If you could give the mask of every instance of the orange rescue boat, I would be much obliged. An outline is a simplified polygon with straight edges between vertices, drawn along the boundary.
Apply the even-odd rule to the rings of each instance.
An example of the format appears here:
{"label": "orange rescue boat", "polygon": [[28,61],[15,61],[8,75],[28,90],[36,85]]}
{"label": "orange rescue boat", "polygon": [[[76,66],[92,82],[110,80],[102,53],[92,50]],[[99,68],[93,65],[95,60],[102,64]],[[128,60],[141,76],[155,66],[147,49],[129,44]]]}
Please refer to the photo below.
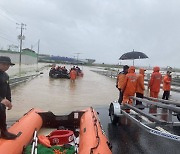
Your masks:
{"label": "orange rescue boat", "polygon": [[[48,151],[52,147],[55,154],[58,150],[54,150],[54,145],[57,147],[66,147],[67,145],[73,146],[75,153],[84,154],[112,154],[111,147],[100,124],[96,111],[92,108],[90,108],[80,111],[74,111],[68,115],[55,115],[51,112],[43,112],[36,109],[32,109],[28,112],[21,118],[12,125],[8,130],[13,133],[18,134],[18,137],[14,140],[10,140],[0,139],[0,153],[5,154],[17,154],[28,153],[26,149],[31,145],[31,153],[37,153],[39,154],[38,149],[41,146],[45,148],[49,148]],[[47,136],[38,135],[39,130],[44,128],[51,128],[55,129]]]}

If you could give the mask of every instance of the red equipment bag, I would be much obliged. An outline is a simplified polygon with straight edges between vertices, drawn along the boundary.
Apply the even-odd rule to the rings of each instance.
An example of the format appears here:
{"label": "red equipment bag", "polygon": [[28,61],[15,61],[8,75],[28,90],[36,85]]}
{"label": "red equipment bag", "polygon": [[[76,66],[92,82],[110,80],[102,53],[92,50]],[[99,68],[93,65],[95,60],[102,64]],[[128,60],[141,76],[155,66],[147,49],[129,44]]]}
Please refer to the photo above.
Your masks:
{"label": "red equipment bag", "polygon": [[51,145],[60,145],[67,144],[73,141],[74,140],[73,131],[69,130],[57,130],[53,131],[48,135]]}

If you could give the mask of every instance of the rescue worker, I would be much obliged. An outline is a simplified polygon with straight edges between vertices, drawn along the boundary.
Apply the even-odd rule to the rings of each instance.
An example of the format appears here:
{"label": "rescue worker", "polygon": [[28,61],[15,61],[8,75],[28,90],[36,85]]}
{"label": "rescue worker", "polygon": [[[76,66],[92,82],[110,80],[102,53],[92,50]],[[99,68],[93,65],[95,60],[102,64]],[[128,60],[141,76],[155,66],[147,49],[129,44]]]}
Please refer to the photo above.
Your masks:
{"label": "rescue worker", "polygon": [[56,66],[57,65],[53,64],[49,72],[49,76],[52,77],[56,74],[56,67],[55,69]]}
{"label": "rescue worker", "polygon": [[71,68],[70,73],[70,78],[72,82],[74,82],[76,78],[77,74],[76,70],[73,66],[73,68]]}
{"label": "rescue worker", "polygon": [[163,94],[162,99],[164,99],[168,100],[170,95],[171,83],[171,79],[172,81],[171,77],[171,73],[172,72],[168,71],[167,72],[163,79],[163,90],[164,90]]}
{"label": "rescue worker", "polygon": [[[132,66],[130,68],[129,66],[128,72],[125,77],[124,83],[122,91],[123,91],[123,99],[122,104],[126,104],[127,103],[131,105],[132,105],[132,101],[133,103],[132,99],[128,98],[131,96],[134,96],[136,92],[137,82],[137,75],[135,73],[135,68],[136,67]],[[131,111],[128,109],[125,111],[128,113]]]}
{"label": "rescue worker", "polygon": [[63,66],[62,69],[62,73],[64,74],[68,74],[68,72],[65,66]]}
{"label": "rescue worker", "polygon": [[129,66],[128,65],[124,65],[123,67],[123,71],[120,72],[117,77],[116,84],[117,89],[118,87],[119,93],[119,99],[118,100],[119,104],[121,104],[123,99],[123,94],[122,90],[125,78],[125,77],[128,72]]}
{"label": "rescue worker", "polygon": [[15,64],[11,63],[11,59],[9,57],[1,56],[0,57],[0,124],[1,134],[1,138],[7,139],[9,140],[14,139],[18,136],[9,132],[8,132],[7,128],[6,119],[6,107],[10,110],[12,109],[11,96],[11,92],[9,84],[9,77],[7,73],[6,72],[9,68],[11,66]]}
{"label": "rescue worker", "polygon": [[[142,68],[139,69],[139,74],[137,76],[137,82],[136,93],[136,97],[143,98],[144,96],[144,89],[145,91],[144,82],[144,74],[146,70]],[[136,101],[136,105],[142,105],[142,102],[137,100]]]}
{"label": "rescue worker", "polygon": [[159,90],[160,92],[160,87],[162,80],[162,76],[160,72],[159,73],[160,69],[158,66],[155,66],[153,69],[153,73],[152,74],[148,85],[148,89],[150,89],[150,97],[157,98],[158,98]]}
{"label": "rescue worker", "polygon": [[79,74],[81,71],[81,69],[77,66],[76,65],[76,70]]}

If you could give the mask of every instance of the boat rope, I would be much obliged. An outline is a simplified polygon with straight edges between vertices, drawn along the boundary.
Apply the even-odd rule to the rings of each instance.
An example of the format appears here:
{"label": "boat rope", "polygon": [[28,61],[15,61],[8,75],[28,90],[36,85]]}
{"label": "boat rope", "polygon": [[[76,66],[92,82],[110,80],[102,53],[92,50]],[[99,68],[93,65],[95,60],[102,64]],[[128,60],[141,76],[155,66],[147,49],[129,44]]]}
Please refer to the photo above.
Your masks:
{"label": "boat rope", "polygon": [[100,142],[100,138],[98,133],[98,129],[97,122],[98,121],[96,117],[95,118],[95,114],[92,107],[91,108],[92,114],[93,114],[92,118],[94,119],[94,125],[96,129],[96,133],[97,145],[90,149],[90,154],[93,154],[93,150],[98,148]]}

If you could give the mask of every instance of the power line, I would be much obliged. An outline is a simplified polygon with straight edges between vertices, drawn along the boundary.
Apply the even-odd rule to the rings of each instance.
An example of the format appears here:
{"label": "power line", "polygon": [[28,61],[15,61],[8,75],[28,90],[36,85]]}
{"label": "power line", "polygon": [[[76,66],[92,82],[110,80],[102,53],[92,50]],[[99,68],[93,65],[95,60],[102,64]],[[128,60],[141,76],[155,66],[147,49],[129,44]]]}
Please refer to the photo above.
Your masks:
{"label": "power line", "polygon": [[[1,6],[0,7],[0,12],[2,11],[4,13],[0,13],[0,15],[4,17],[6,18],[4,19],[7,19],[12,22],[17,24],[18,25],[17,23],[21,23],[20,21],[13,17],[8,14],[12,14],[8,11],[6,10],[8,9],[6,9]],[[36,44],[34,46],[38,44],[36,42]],[[7,40],[9,39],[4,38]],[[25,23],[24,26],[26,26]],[[5,35],[7,36],[6,33]],[[25,29],[24,27],[23,29]],[[21,24],[19,24],[19,25],[20,25]],[[4,34],[3,33],[3,35],[4,35]],[[24,37],[24,36],[23,35],[23,37]]]}
{"label": "power line", "polygon": [[2,38],[10,42],[15,43],[15,42],[6,38],[2,36],[0,36]]}
{"label": "power line", "polygon": [[0,32],[0,34],[4,35],[8,37],[10,37],[8,35],[2,32]]}
{"label": "power line", "polygon": [[[8,34],[5,33],[0,31],[0,34],[3,34],[0,36],[4,35],[3,38],[5,36],[9,38],[12,37],[12,33],[10,34],[9,35],[10,31],[9,32]],[[9,30],[9,29],[8,28],[8,30]]]}
{"label": "power line", "polygon": [[[17,20],[15,18],[9,15],[10,13],[8,14],[8,11],[3,8],[2,8],[2,6],[0,6],[0,9],[4,14],[0,13],[1,16],[5,17],[5,19],[7,19],[12,22],[15,23],[20,21]],[[5,15],[4,15],[5,14]]]}

